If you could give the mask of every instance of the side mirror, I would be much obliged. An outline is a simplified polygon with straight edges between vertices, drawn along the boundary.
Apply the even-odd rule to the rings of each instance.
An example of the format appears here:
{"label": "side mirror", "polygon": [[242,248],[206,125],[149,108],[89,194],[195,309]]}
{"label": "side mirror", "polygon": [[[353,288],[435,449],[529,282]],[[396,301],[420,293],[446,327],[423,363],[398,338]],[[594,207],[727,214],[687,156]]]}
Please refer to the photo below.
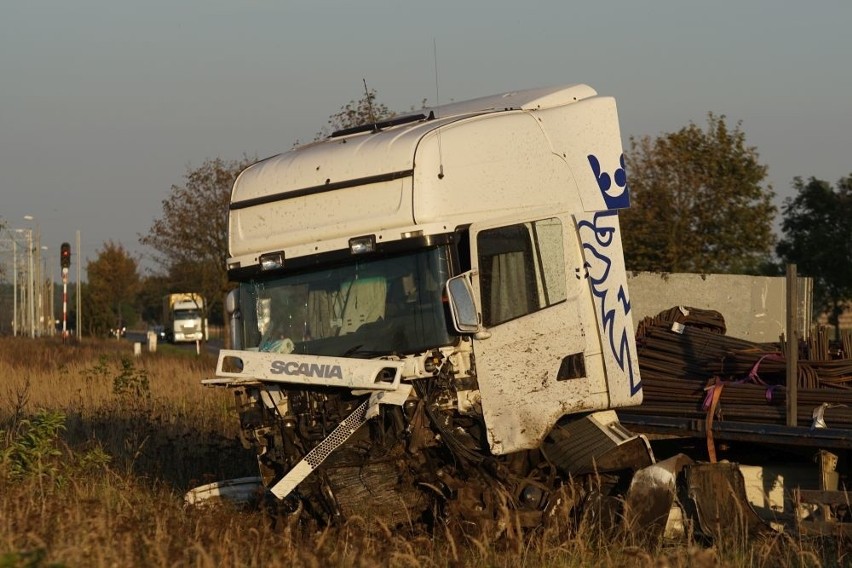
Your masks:
{"label": "side mirror", "polygon": [[237,289],[233,289],[227,293],[224,306],[226,314],[229,316],[233,315],[234,312],[236,312],[239,306],[239,293]]}
{"label": "side mirror", "polygon": [[242,348],[242,343],[241,316],[239,308],[239,289],[232,289],[226,296],[224,304],[225,314],[230,321],[230,347],[237,350]]}
{"label": "side mirror", "polygon": [[447,281],[446,288],[451,313],[454,327],[459,333],[468,334],[474,334],[481,330],[479,323],[478,315],[472,287],[467,275],[463,274],[452,278]]}

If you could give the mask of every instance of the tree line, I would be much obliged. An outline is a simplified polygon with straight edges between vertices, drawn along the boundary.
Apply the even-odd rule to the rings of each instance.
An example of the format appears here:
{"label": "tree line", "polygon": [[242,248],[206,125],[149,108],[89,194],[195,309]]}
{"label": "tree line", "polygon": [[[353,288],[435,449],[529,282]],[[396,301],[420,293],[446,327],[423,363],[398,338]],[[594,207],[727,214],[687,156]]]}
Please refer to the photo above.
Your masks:
{"label": "tree line", "polygon": [[[780,239],[773,230],[778,210],[773,203],[775,192],[767,180],[768,167],[761,162],[756,148],[747,144],[741,122],[730,125],[724,115],[708,114],[705,127],[691,123],[679,130],[654,137],[630,138],[625,152],[631,207],[620,214],[627,270],[636,271],[782,275],[788,262],[797,264],[799,274],[814,278],[814,306],[817,313],[826,313],[837,329],[839,315],[852,306],[852,173],[833,184],[816,177],[793,179],[794,196],[786,199],[781,208]],[[209,159],[186,173],[183,183],[173,185],[162,205],[162,213],[139,242],[155,251],[159,273],[140,277],[138,262],[119,244],[107,242],[88,265],[89,282],[82,298],[88,333],[103,333],[119,320],[133,324],[138,317],[148,322],[160,321],[161,297],[170,292],[198,291],[208,299],[210,322],[221,323],[223,298],[232,285],[227,278],[227,213],[231,189],[238,174],[256,159],[246,156],[238,160]],[[376,100],[375,90],[340,107],[316,138],[326,137],[329,132],[393,117],[393,112]]]}

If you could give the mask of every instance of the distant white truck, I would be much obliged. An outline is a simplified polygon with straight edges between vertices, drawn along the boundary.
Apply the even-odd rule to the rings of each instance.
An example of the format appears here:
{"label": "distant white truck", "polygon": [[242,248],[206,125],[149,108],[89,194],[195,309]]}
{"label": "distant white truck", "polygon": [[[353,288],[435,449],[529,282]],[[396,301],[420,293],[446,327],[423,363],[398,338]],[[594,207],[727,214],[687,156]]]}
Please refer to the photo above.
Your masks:
{"label": "distant white truck", "polygon": [[163,297],[163,322],[166,340],[173,343],[198,341],[206,338],[206,323],[204,319],[204,299],[199,293],[173,293]]}

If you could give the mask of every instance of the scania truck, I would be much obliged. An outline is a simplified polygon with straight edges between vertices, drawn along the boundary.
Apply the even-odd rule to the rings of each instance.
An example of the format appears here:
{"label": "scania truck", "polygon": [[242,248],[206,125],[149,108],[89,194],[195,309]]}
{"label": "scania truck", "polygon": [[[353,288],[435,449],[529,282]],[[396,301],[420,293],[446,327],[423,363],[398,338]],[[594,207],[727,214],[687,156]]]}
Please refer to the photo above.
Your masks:
{"label": "scania truck", "polygon": [[[238,286],[225,300],[234,348],[220,351],[216,376],[203,383],[234,390],[244,445],[256,449],[260,485],[284,512],[332,522],[353,515],[381,517],[388,524],[444,515],[483,523],[511,510],[525,527],[538,525],[559,506],[579,502],[578,479],[606,480],[594,490],[606,495],[639,479],[652,479],[639,501],[660,488],[670,506],[676,466],[664,466],[656,476],[649,444],[620,425],[615,410],[641,404],[642,394],[618,217],[630,201],[615,100],[581,84],[509,92],[447,105],[332,133],[330,137],[260,161],[244,170],[234,183],[229,209],[229,277]],[[221,485],[189,493],[189,500],[226,491]],[[646,525],[664,523],[664,505]]]}

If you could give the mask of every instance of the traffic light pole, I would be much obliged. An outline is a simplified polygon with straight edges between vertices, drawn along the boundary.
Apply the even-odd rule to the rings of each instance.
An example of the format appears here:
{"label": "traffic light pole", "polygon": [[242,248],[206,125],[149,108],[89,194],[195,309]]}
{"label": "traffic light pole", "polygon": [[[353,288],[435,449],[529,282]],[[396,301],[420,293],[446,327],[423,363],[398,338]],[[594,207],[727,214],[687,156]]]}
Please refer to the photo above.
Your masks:
{"label": "traffic light pole", "polygon": [[63,291],[62,308],[63,315],[62,328],[62,336],[63,342],[67,342],[67,277],[68,269],[63,267],[62,272]]}
{"label": "traffic light pole", "polygon": [[60,250],[60,260],[63,286],[62,313],[62,337],[63,343],[67,341],[68,334],[67,329],[67,288],[68,274],[70,267],[70,260],[71,252],[69,243],[62,243]]}

